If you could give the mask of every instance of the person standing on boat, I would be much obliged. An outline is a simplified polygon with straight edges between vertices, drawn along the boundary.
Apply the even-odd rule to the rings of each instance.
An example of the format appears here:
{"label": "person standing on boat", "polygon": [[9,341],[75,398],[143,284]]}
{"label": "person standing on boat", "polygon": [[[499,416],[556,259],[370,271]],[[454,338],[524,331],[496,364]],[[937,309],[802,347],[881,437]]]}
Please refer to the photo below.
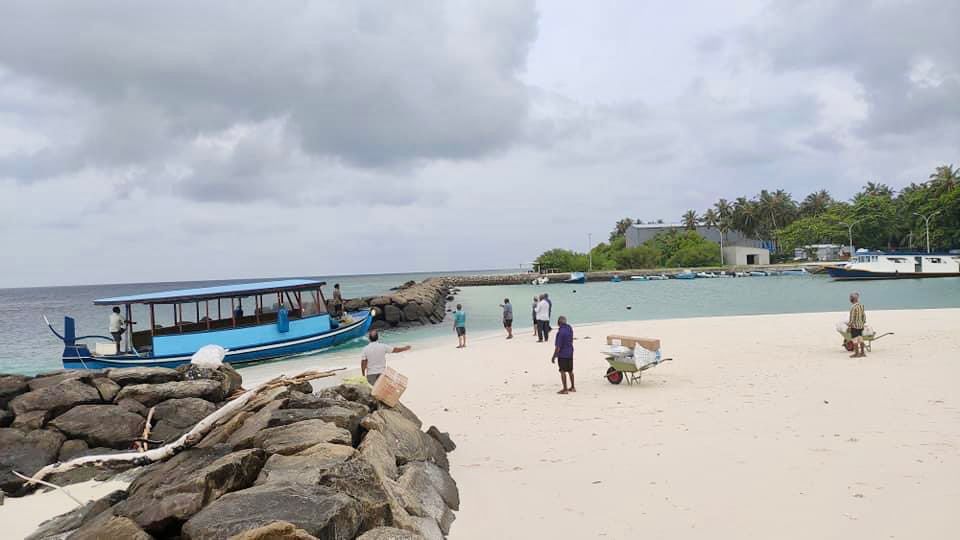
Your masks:
{"label": "person standing on boat", "polygon": [[507,336],[506,339],[512,339],[513,337],[512,331],[513,315],[513,308],[508,298],[504,298],[504,303],[500,305],[503,311],[503,325],[507,332]]}
{"label": "person standing on boat", "polygon": [[466,315],[462,308],[462,304],[457,304],[456,310],[453,314],[454,324],[454,330],[458,337],[458,344],[457,348],[466,348],[466,328],[465,324],[466,320]]}
{"label": "person standing on boat", "polygon": [[538,331],[538,342],[548,342],[550,329],[549,323],[550,319],[550,307],[545,294],[541,296],[536,308],[536,319]]}
{"label": "person standing on boat", "polygon": [[125,330],[123,316],[122,318],[120,307],[113,307],[111,315],[109,317],[109,331],[113,338],[116,345],[116,355],[121,355],[121,340]]}
{"label": "person standing on boat", "polygon": [[344,303],[339,283],[334,285],[333,297],[334,311],[334,315],[337,317],[341,317],[343,313]]}
{"label": "person standing on boat", "polygon": [[378,331],[374,329],[368,332],[369,344],[363,348],[361,355],[361,372],[372,386],[384,371],[386,366],[386,354],[391,353],[400,353],[411,349],[411,346],[407,345],[396,347],[391,347],[378,342],[379,336]]}
{"label": "person standing on boat", "polygon": [[858,292],[854,292],[849,295],[849,300],[852,305],[850,311],[848,324],[847,323],[854,346],[854,353],[851,358],[865,357],[865,344],[863,340],[863,332],[866,320],[865,311],[863,305],[859,303],[860,296]]}
{"label": "person standing on boat", "polygon": [[[558,330],[555,340],[555,350],[551,361],[558,364],[562,382],[562,388],[557,394],[565,394],[576,391],[573,370],[573,330],[571,326],[567,324],[567,320],[565,316],[558,317]],[[568,389],[567,382],[567,377],[569,374],[570,384]]]}

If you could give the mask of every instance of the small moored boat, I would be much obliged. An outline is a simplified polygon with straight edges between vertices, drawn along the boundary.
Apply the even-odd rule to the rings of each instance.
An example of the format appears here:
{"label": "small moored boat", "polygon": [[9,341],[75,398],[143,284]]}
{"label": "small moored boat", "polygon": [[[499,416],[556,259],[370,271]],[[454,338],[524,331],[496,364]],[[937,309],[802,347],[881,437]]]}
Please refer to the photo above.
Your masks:
{"label": "small moored boat", "polygon": [[[85,369],[152,366],[173,367],[189,362],[194,352],[206,345],[218,345],[227,350],[224,361],[235,364],[276,358],[320,350],[342,344],[364,335],[372,323],[374,311],[366,309],[347,313],[341,318],[329,314],[321,289],[326,283],[305,279],[293,279],[138,294],[94,300],[95,305],[123,307],[124,342],[118,355],[114,338],[98,335],[77,336],[73,317],[65,316],[63,334],[58,333],[47,320],[52,332],[64,342],[62,361],[66,369]],[[149,328],[133,332],[133,305],[145,306],[149,319]],[[159,324],[159,316],[172,313],[172,324]],[[91,348],[80,340],[103,340]]]}
{"label": "small moored boat", "polygon": [[682,272],[674,275],[675,279],[694,279],[699,277],[689,269]]}
{"label": "small moored boat", "polygon": [[586,274],[583,272],[571,272],[570,277],[564,281],[564,283],[573,284],[582,284],[586,282]]}

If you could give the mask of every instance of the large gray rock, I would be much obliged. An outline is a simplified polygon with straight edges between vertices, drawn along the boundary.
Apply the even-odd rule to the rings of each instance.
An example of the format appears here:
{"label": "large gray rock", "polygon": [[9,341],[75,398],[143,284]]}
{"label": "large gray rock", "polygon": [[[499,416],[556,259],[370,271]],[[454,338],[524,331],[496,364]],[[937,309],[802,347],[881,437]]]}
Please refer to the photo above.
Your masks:
{"label": "large gray rock", "polygon": [[186,522],[182,529],[184,540],[226,540],[235,535],[264,526],[276,521],[286,521],[314,536],[325,539],[354,539],[360,525],[359,503],[347,495],[322,486],[279,482],[260,485],[225,495],[206,507]]}
{"label": "large gray rock", "polygon": [[123,409],[140,415],[144,417],[148,416],[148,408],[141,403],[133,399],[125,398],[117,401],[116,405]]}
{"label": "large gray rock", "polygon": [[56,415],[78,405],[103,402],[99,393],[95,388],[77,379],[73,379],[35,390],[17,396],[9,403],[9,407],[16,415],[35,410],[47,410]]}
{"label": "large gray rock", "polygon": [[150,439],[170,442],[175,440],[195,426],[197,422],[214,412],[217,408],[214,404],[200,398],[184,398],[164,401],[155,406],[154,417],[156,422],[151,431]]}
{"label": "large gray rock", "polygon": [[348,445],[352,444],[352,436],[350,432],[333,424],[319,420],[309,420],[292,424],[263,430],[255,436],[253,442],[254,446],[262,448],[271,454],[291,455],[321,443],[332,443]]}
{"label": "large gray rock", "polygon": [[367,385],[349,384],[342,384],[340,385],[324,389],[319,394],[320,397],[337,399],[337,397],[366,406],[368,410],[375,410],[379,407],[379,403],[371,394],[371,387]]}
{"label": "large gray rock", "polygon": [[43,428],[51,416],[50,411],[40,410],[36,410],[23,413],[16,416],[11,425],[11,427],[25,431],[37,430]]}
{"label": "large gray rock", "polygon": [[370,530],[357,537],[357,540],[423,540],[424,536],[408,531],[392,527],[378,527]]}
{"label": "large gray rock", "polygon": [[[253,445],[254,437],[262,431],[268,428],[272,414],[283,406],[283,400],[273,401],[265,405],[257,412],[248,416],[242,421],[242,425],[234,428],[227,438],[226,442],[238,448],[247,448]],[[219,428],[210,433],[207,438],[212,438]],[[207,443],[205,439],[202,443]]]}
{"label": "large gray rock", "polygon": [[213,402],[223,401],[223,387],[219,381],[203,379],[203,380],[169,382],[158,384],[138,384],[123,387],[116,397],[117,401],[128,398],[133,399],[148,407],[170,399],[199,398]]}
{"label": "large gray rock", "polygon": [[431,425],[429,429],[425,433],[441,444],[444,450],[449,453],[456,449],[456,445],[452,440],[447,432],[442,432],[435,426]]}
{"label": "large gray rock", "polygon": [[393,523],[390,501],[390,497],[374,467],[362,458],[356,458],[338,464],[320,478],[320,485],[327,486],[337,491],[348,495],[360,503],[361,525],[361,531]]}
{"label": "large gray rock", "polygon": [[6,407],[7,403],[15,397],[25,392],[29,391],[29,377],[18,375],[0,375],[0,409]]}
{"label": "large gray rock", "polygon": [[398,469],[396,465],[396,457],[392,449],[381,432],[377,431],[368,431],[358,447],[358,449],[362,457],[368,462],[383,476],[395,480],[398,476]]}
{"label": "large gray rock", "polygon": [[128,518],[114,515],[109,510],[102,513],[86,523],[69,536],[69,540],[112,540],[116,539],[131,540],[153,540],[153,536],[146,533],[132,520]]}
{"label": "large gray rock", "polygon": [[133,440],[142,436],[145,422],[144,418],[139,415],[125,410],[115,405],[79,405],[50,421],[49,425],[70,437],[76,439],[82,439],[92,446],[100,446],[119,449],[130,448]]}
{"label": "large gray rock", "polygon": [[[336,406],[313,409],[282,409],[273,412],[268,423],[268,427],[273,427],[290,424],[306,420],[321,420],[332,423],[350,432],[354,441],[359,441],[359,424],[365,413],[358,413],[355,408]],[[357,405],[350,402],[344,402],[353,405]]]}
{"label": "large gray rock", "polygon": [[195,446],[199,448],[204,448],[226,443],[231,435],[237,431],[252,414],[244,411],[240,411],[224,423],[218,424]]}
{"label": "large gray rock", "polygon": [[392,411],[398,413],[414,424],[419,429],[421,429],[423,424],[422,422],[415,413],[400,402],[398,402],[395,406],[391,407],[385,404],[381,404],[380,408]]}
{"label": "large gray rock", "polygon": [[80,527],[111,507],[126,498],[126,491],[117,490],[99,499],[91,501],[71,511],[43,522],[31,535],[27,536],[24,540],[61,540],[67,537],[69,533]]}
{"label": "large gray rock", "polygon": [[308,449],[309,453],[305,455],[296,455],[288,456],[277,454],[270,456],[260,473],[255,483],[259,485],[269,482],[296,482],[314,485],[318,484],[322,476],[335,466],[356,456],[358,451],[349,446],[329,443],[314,446]]}
{"label": "large gray rock", "polygon": [[121,388],[119,384],[106,377],[95,377],[89,383],[96,388],[104,402],[112,402]]}
{"label": "large gray rock", "polygon": [[447,471],[430,462],[412,462],[401,468],[401,474],[405,476],[413,474],[426,479],[432,485],[448,507],[454,510],[459,510],[460,500],[458,487],[455,481]]}
{"label": "large gray rock", "polygon": [[398,323],[402,320],[403,314],[401,309],[393,305],[388,305],[384,307],[384,320],[390,323],[394,324]]}
{"label": "large gray rock", "polygon": [[174,369],[159,367],[136,367],[132,368],[121,368],[107,369],[106,376],[121,386],[148,384],[156,384],[177,381],[181,380],[181,375]]}
{"label": "large gray rock", "polygon": [[16,429],[8,428],[0,428],[0,488],[7,493],[15,493],[24,482],[12,474],[12,470],[29,476],[35,473],[44,466],[56,461],[61,446],[65,439],[62,434],[47,430],[38,430],[27,433]]}
{"label": "large gray rock", "polygon": [[449,464],[442,446],[435,440],[419,430],[415,424],[400,414],[389,409],[380,409],[366,416],[361,422],[361,426],[369,431],[378,431],[383,434],[392,452],[396,456],[398,465],[413,461],[431,461],[445,469],[449,469]]}
{"label": "large gray rock", "polygon": [[63,370],[39,375],[29,381],[29,386],[31,391],[49,387],[56,385],[68,380],[82,380],[88,383],[94,373],[84,370]]}
{"label": "large gray rock", "polygon": [[455,516],[435,487],[424,469],[417,467],[406,467],[398,481],[401,488],[401,494],[406,510],[412,515],[431,518],[436,521],[444,535],[449,534],[450,527],[454,521]]}
{"label": "large gray rock", "polygon": [[223,388],[223,396],[228,396],[241,387],[242,381],[241,375],[232,367],[228,364],[223,364],[219,367],[215,369],[211,368],[205,368],[190,364],[186,364],[176,368],[184,380],[214,380],[220,382]]}
{"label": "large gray rock", "polygon": [[62,462],[68,461],[83,454],[90,449],[89,445],[84,440],[78,439],[70,439],[63,443],[59,451],[58,460]]}
{"label": "large gray rock", "polygon": [[249,530],[234,536],[229,540],[320,540],[314,536],[290,523],[285,521],[276,521],[263,526]]}
{"label": "large gray rock", "polygon": [[356,414],[362,417],[370,412],[369,407],[356,401],[350,401],[344,398],[341,394],[334,392],[333,393],[327,392],[323,395],[320,395],[291,391],[286,398],[282,408],[287,409],[320,409],[330,407],[339,407],[348,408]]}
{"label": "large gray rock", "polygon": [[248,487],[255,481],[267,457],[261,449],[249,449],[227,454],[212,460],[225,449],[221,447],[206,451],[194,452],[172,465],[167,462],[143,475],[130,486],[128,499],[114,508],[116,514],[131,518],[146,531],[154,535],[165,536],[176,533],[180,525],[204,507],[227,493]]}

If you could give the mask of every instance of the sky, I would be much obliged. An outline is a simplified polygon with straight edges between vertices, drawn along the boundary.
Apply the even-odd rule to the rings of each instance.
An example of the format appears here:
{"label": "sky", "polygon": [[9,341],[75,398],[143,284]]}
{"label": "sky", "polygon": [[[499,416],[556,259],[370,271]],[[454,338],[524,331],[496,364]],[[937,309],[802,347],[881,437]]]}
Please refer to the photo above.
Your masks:
{"label": "sky", "polygon": [[686,209],[705,210],[717,200],[783,188],[798,199],[821,188],[845,200],[869,180],[899,187],[925,179],[936,166],[960,161],[960,3],[955,0],[715,1],[437,1],[308,0],[167,2],[5,0],[0,5],[0,287],[475,269],[516,268],[552,247],[586,250],[589,237],[603,241],[619,217],[676,221]]}

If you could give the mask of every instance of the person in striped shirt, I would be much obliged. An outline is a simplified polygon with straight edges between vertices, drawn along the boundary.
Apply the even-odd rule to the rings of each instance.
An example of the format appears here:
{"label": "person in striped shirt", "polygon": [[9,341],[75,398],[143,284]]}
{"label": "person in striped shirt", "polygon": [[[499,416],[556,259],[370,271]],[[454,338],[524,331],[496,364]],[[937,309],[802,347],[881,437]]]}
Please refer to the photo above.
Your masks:
{"label": "person in striped shirt", "polygon": [[865,357],[865,345],[862,336],[866,320],[865,311],[863,305],[859,303],[860,296],[858,292],[852,292],[849,297],[850,303],[852,304],[847,325],[849,329],[854,346],[854,353],[851,358]]}

